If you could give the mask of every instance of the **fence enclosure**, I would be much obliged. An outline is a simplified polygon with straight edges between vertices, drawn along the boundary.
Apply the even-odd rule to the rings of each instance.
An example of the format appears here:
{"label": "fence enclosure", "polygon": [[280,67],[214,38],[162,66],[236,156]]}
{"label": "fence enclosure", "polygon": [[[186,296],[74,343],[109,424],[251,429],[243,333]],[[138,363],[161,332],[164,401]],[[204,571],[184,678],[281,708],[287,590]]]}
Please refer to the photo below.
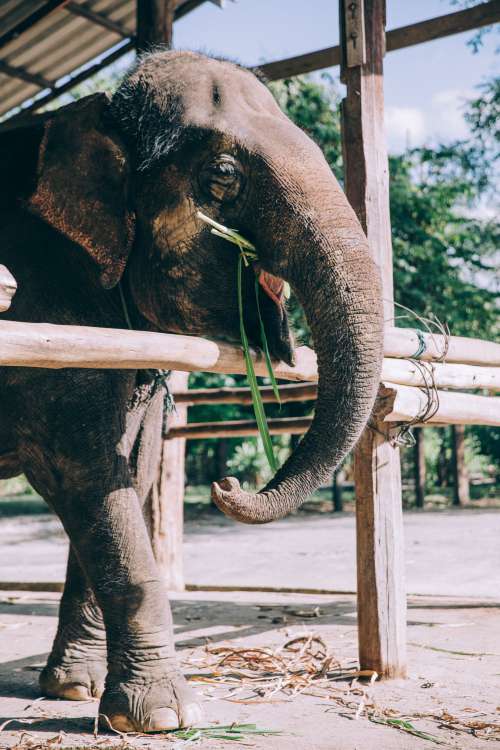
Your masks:
{"label": "fence enclosure", "polygon": [[[260,66],[272,80],[340,63],[347,94],[342,103],[342,126],[346,193],[361,222],[382,275],[387,325],[381,392],[373,420],[360,439],[355,454],[359,648],[361,669],[373,669],[386,678],[406,675],[406,601],[404,573],[400,461],[397,444],[393,441],[394,423],[471,424],[500,425],[500,397],[460,392],[479,388],[491,394],[500,389],[500,344],[456,337],[446,338],[392,327],[393,317],[392,253],[388,187],[388,162],[384,136],[383,60],[386,49],[397,49],[498,21],[500,17],[500,0],[385,33],[385,0],[340,0],[341,45],[334,48]],[[122,368],[170,368],[177,371],[173,382],[179,410],[163,448],[162,470],[149,500],[153,543],[158,563],[172,588],[182,590],[182,518],[185,438],[256,434],[256,425],[249,421],[218,424],[187,424],[187,408],[194,403],[249,403],[248,390],[186,391],[188,371],[244,373],[243,355],[237,347],[193,337],[103,329],[0,321],[0,366]],[[189,4],[188,0],[153,0],[149,3],[138,2],[137,33],[121,50],[121,54],[134,46],[143,49],[153,42],[172,40],[172,23]],[[280,363],[276,365],[276,377],[307,384],[286,386],[282,390],[284,399],[306,400],[315,398],[316,361],[313,351],[300,347],[294,369]],[[301,433],[308,427],[309,419],[271,419],[271,432]],[[16,284],[6,269],[0,268],[0,309],[7,309]],[[65,82],[29,107],[35,109],[71,86]],[[257,374],[266,375],[264,363],[255,356]],[[113,52],[93,72],[120,56]],[[103,24],[98,13],[92,12],[89,21]],[[84,79],[81,73],[70,81],[72,86]],[[270,397],[269,390],[263,389],[264,401]]]}

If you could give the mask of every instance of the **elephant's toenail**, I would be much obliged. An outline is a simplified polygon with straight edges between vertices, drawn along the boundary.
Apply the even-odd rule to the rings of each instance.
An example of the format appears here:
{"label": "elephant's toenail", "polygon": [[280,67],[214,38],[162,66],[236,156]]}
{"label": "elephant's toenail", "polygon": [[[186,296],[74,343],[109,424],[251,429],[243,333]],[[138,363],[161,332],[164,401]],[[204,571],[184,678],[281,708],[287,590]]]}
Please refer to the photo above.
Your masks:
{"label": "elephant's toenail", "polygon": [[179,726],[179,720],[176,711],[171,708],[167,708],[155,709],[150,715],[146,731],[156,731],[173,729],[177,729]]}
{"label": "elephant's toenail", "polygon": [[182,727],[192,727],[197,725],[202,722],[203,718],[203,711],[201,707],[198,703],[192,703],[183,707],[182,712]]}

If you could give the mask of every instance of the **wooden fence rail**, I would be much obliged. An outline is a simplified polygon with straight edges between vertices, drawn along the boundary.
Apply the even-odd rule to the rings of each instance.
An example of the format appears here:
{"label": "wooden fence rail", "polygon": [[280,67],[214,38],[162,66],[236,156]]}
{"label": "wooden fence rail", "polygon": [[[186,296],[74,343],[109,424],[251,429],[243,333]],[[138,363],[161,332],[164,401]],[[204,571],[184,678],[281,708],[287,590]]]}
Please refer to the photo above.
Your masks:
{"label": "wooden fence rail", "polygon": [[[471,394],[438,391],[431,395],[436,410],[429,418],[416,426],[455,424],[468,424],[500,426],[500,397],[489,397]],[[384,422],[412,422],[426,413],[429,398],[426,392],[417,388],[389,383],[382,383],[379,401],[385,413]],[[234,421],[191,423],[169,430],[168,440],[181,437],[191,439],[254,436],[259,434],[257,423],[251,420],[238,420]],[[308,429],[312,421],[311,417],[286,417],[267,420],[271,434],[302,434]],[[239,403],[244,404],[251,403],[246,393],[239,396],[239,400],[221,401],[193,391],[194,400],[189,404]],[[272,393],[265,389],[264,401],[274,400]],[[312,398],[313,387],[307,386],[306,397],[301,400]],[[188,402],[180,400],[184,405]]]}
{"label": "wooden fence rail", "polygon": [[[93,368],[145,369],[168,368],[176,370],[245,374],[245,364],[240,346],[217,342],[193,336],[92,327],[0,321],[0,366],[22,366],[52,368],[72,367]],[[473,338],[449,337],[420,333],[413,329],[386,328],[384,343],[384,353],[386,358],[411,358],[418,354],[420,361],[432,361],[446,356],[446,363],[457,363],[490,367],[500,367],[500,344]],[[296,352],[296,364],[293,368],[281,362],[275,364],[275,373],[278,378],[297,381],[317,381],[316,356],[308,347],[299,347]],[[263,358],[254,354],[256,374],[266,377],[267,371]],[[414,367],[409,375],[413,384],[417,376]],[[483,382],[491,381],[491,373]],[[498,383],[498,373],[493,379]]]}

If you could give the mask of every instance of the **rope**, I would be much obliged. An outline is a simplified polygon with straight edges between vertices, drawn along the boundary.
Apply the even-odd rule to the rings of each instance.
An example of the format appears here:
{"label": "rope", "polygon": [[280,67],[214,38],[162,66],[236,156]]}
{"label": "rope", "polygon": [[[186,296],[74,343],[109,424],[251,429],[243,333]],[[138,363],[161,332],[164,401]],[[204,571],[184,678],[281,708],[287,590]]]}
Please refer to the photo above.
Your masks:
{"label": "rope", "polygon": [[[409,422],[395,424],[389,431],[389,441],[395,446],[411,446],[415,444],[415,438],[412,430],[417,426],[425,424],[439,411],[439,394],[435,379],[433,362],[444,362],[448,353],[450,342],[450,331],[447,323],[442,323],[433,312],[427,317],[421,316],[409,308],[392,300],[386,300],[410,314],[398,316],[398,319],[413,317],[421,323],[426,331],[415,329],[418,340],[418,346],[416,352],[409,357],[404,358],[418,369],[424,382],[418,389],[427,397],[419,413]],[[434,335],[437,329],[443,340],[443,345],[441,353],[429,362],[419,360],[428,349],[425,337],[426,332],[434,342],[437,351],[438,345]],[[373,429],[372,424],[368,425]],[[375,431],[380,432],[376,427]]]}

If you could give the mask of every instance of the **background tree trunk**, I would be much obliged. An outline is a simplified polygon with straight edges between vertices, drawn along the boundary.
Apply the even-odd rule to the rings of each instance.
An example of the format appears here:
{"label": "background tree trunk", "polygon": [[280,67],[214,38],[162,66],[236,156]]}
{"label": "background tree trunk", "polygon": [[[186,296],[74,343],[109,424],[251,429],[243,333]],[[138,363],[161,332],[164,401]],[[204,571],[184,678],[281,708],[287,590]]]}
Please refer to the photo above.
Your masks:
{"label": "background tree trunk", "polygon": [[470,500],[469,483],[469,479],[465,461],[465,427],[462,425],[455,425],[451,427],[452,435],[452,459],[453,481],[453,505],[458,506],[467,504]]}
{"label": "background tree trunk", "polygon": [[425,490],[426,472],[424,446],[424,429],[415,429],[414,432],[415,437],[414,454],[414,468],[415,490],[415,503],[417,508],[423,508],[425,503]]}
{"label": "background tree trunk", "polygon": [[333,509],[336,512],[343,512],[342,482],[344,474],[341,467],[338,470],[333,473],[332,493]]}

